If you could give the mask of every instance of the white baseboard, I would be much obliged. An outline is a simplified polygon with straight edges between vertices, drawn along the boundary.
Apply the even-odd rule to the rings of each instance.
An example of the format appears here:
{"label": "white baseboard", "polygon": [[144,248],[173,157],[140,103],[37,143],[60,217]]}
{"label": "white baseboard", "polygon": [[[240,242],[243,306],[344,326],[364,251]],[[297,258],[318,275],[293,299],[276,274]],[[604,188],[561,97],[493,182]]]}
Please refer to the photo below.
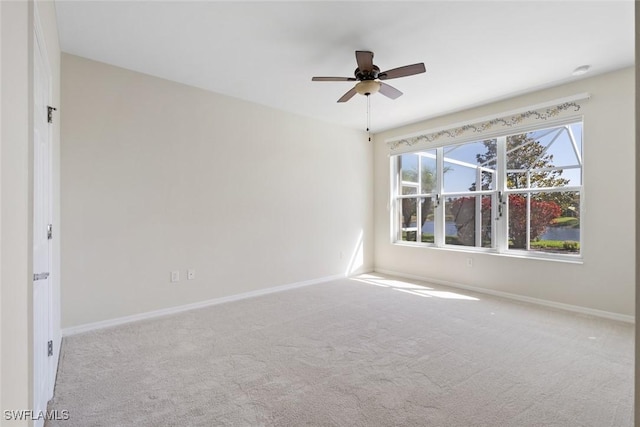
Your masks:
{"label": "white baseboard", "polygon": [[328,282],[347,277],[341,274],[340,275],[328,276],[320,278],[283,285],[218,298],[172,307],[106,320],[71,327],[62,329],[62,336],[65,337],[91,331],[129,323],[178,313],[195,309],[226,303],[282,291]]}
{"label": "white baseboard", "polygon": [[601,310],[567,304],[525,296],[499,291],[452,282],[404,273],[383,269],[375,269],[375,272],[424,282],[432,283],[444,286],[468,290],[476,292],[505,298],[535,304],[598,317],[635,324],[635,317]]}

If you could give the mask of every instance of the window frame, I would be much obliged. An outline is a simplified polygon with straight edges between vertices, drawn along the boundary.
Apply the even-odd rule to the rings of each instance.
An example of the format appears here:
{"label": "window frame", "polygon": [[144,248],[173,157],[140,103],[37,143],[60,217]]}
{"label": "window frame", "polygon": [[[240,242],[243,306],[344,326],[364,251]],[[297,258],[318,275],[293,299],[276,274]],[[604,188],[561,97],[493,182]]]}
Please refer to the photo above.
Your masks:
{"label": "window frame", "polygon": [[[435,142],[423,145],[419,148],[414,147],[390,155],[390,240],[392,244],[397,245],[456,251],[486,253],[512,257],[540,259],[573,262],[582,262],[583,250],[585,210],[584,155],[584,117],[580,115],[523,126],[515,126],[502,132],[493,132],[489,135],[473,135],[444,142]],[[559,128],[566,125],[578,164],[535,169],[523,170],[528,174],[553,170],[580,169],[580,185],[572,185],[549,187],[508,188],[507,174],[516,170],[507,170],[507,140],[509,136]],[[580,249],[578,253],[559,253],[534,250],[530,249],[530,210],[532,193],[575,192],[579,198],[580,235],[579,240]],[[418,231],[420,227],[416,221],[416,241],[402,240],[402,223],[397,214],[401,212],[398,206],[400,201],[405,198],[416,198],[416,205],[422,197],[419,193],[421,182],[417,182],[416,195],[400,195],[399,190],[403,184],[399,179],[400,174],[399,159],[402,155],[415,154],[432,150],[436,150],[436,176],[434,190],[427,195],[436,200],[434,208],[434,243],[423,243]],[[490,139],[496,140],[496,175],[493,180],[494,189],[444,193],[444,148],[482,141]],[[492,247],[482,247],[481,236],[477,232],[475,238],[476,246],[470,246],[446,243],[445,228],[445,206],[447,197],[482,197],[491,195],[491,219]],[[509,248],[509,194],[523,194],[527,195],[526,248]],[[578,147],[570,125],[581,124],[581,139]],[[476,231],[483,218],[478,218],[476,207]],[[416,207],[416,220],[421,212]],[[502,215],[495,211],[502,209]]]}

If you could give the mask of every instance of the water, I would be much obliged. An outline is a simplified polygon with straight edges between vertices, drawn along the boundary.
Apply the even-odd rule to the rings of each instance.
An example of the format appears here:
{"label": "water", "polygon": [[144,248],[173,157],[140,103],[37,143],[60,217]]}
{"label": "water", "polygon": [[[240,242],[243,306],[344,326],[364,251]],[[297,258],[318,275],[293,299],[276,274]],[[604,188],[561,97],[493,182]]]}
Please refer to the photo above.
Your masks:
{"label": "water", "polygon": [[[547,227],[546,231],[538,238],[541,240],[580,241],[580,229],[576,228],[560,226],[556,226],[552,227]],[[457,230],[455,222],[451,221],[447,221],[445,224],[445,232],[446,236],[457,236]],[[434,234],[434,221],[427,221],[423,224],[422,233],[429,234]],[[411,225],[415,227],[415,223]]]}
{"label": "water", "polygon": [[560,226],[555,226],[553,227],[547,227],[546,231],[538,238],[541,240],[548,240],[571,241],[580,241],[580,229],[576,228]]}
{"label": "water", "polygon": [[[447,221],[445,224],[445,235],[450,236],[457,236],[457,230],[455,222],[451,221]],[[422,233],[430,234],[434,234],[434,221],[425,221],[422,228]]]}

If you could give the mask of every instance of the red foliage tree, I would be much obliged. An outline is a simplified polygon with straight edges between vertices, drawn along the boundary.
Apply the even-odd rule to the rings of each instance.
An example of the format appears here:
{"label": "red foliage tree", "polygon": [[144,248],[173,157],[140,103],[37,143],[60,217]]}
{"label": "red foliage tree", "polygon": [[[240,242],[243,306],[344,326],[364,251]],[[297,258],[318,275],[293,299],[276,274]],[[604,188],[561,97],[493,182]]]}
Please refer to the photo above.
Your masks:
{"label": "red foliage tree", "polygon": [[[526,216],[527,202],[526,197],[515,194],[509,194],[509,237],[512,243],[511,247],[516,248],[526,248],[527,231]],[[537,200],[534,197],[531,201],[530,230],[530,239],[534,240],[544,233],[547,227],[553,220],[562,214],[562,209],[556,202]]]}

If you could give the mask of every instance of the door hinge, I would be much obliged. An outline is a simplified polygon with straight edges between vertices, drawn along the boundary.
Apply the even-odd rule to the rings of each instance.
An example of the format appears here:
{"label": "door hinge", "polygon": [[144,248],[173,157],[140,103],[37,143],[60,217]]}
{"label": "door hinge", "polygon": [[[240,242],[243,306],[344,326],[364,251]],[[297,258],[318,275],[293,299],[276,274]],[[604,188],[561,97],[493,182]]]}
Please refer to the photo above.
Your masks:
{"label": "door hinge", "polygon": [[47,119],[48,123],[53,123],[53,119],[52,114],[53,111],[57,111],[57,108],[51,106],[47,106]]}
{"label": "door hinge", "polygon": [[50,240],[52,239],[52,224],[48,224],[47,229],[47,239]]}
{"label": "door hinge", "polygon": [[51,339],[49,342],[48,340],[47,346],[48,352],[48,356],[53,356],[53,342]]}

